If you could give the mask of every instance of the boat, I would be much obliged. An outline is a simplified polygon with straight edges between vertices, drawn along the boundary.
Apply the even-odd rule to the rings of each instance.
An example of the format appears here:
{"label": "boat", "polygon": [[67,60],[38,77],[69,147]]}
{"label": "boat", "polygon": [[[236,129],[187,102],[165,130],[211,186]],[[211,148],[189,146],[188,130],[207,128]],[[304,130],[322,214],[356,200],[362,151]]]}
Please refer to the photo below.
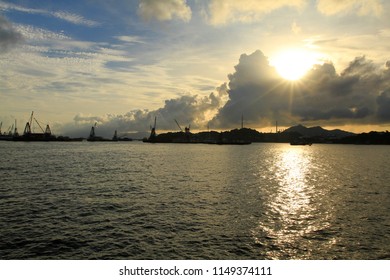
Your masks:
{"label": "boat", "polygon": [[290,145],[306,145],[311,146],[312,144],[312,142],[311,142],[306,139],[302,138],[297,138],[299,139],[296,139],[290,142]]}
{"label": "boat", "polygon": [[154,126],[152,127],[151,125],[151,132],[149,138],[143,138],[143,142],[154,143],[155,143],[156,137],[157,136],[156,133],[156,123],[157,119],[155,115]]}
{"label": "boat", "polygon": [[87,137],[87,141],[92,142],[96,142],[111,141],[111,140],[103,138],[104,137],[98,136],[97,136],[95,132],[95,128],[97,127],[97,123],[95,123],[94,126],[91,127],[90,133],[88,139]]}
{"label": "boat", "polygon": [[[29,121],[26,123],[23,134],[19,135],[16,124],[16,119],[15,124],[14,132],[9,131],[8,135],[4,135],[4,134],[0,136],[0,140],[18,141],[31,142],[46,142],[53,141],[64,142],[83,141],[83,138],[72,138],[65,136],[58,136],[53,135],[49,124],[46,125],[45,130],[39,121],[34,117],[34,111],[32,111]],[[37,124],[42,132],[37,132],[33,131],[33,123]]]}
{"label": "boat", "polygon": [[111,141],[117,142],[120,141],[133,141],[133,139],[128,137],[118,137],[117,130],[115,130],[114,135],[115,136],[113,136]]}
{"label": "boat", "polygon": [[7,134],[3,133],[5,134],[0,134],[0,140],[7,141],[12,141],[13,139],[13,135],[11,134],[12,135]]}
{"label": "boat", "polygon": [[0,140],[7,141],[12,141],[14,138],[15,137],[19,136],[17,129],[16,121],[15,119],[15,124],[12,125],[8,130],[8,132],[6,132],[2,133],[1,128],[2,130],[2,122],[0,122]]}
{"label": "boat", "polygon": [[219,141],[214,144],[221,145],[248,145],[252,143],[251,141],[239,140],[235,141]]}
{"label": "boat", "polygon": [[[55,141],[57,140],[56,136],[53,135],[50,128],[49,124],[47,124],[45,129],[43,129],[40,123],[34,116],[34,111],[32,111],[29,121],[26,123],[24,131],[22,135],[19,135],[16,130],[16,124],[15,127],[15,132],[13,137],[13,141]],[[32,128],[33,125],[33,121],[38,125],[42,132],[40,133],[34,132]]]}

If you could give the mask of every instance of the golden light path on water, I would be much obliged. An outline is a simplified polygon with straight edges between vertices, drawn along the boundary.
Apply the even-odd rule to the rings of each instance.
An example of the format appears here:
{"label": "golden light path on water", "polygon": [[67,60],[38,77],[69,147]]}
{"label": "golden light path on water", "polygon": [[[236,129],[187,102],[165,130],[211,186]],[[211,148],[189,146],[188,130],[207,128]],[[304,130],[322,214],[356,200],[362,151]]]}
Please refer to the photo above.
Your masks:
{"label": "golden light path on water", "polygon": [[[291,146],[286,143],[254,143],[250,145],[150,145],[138,141],[118,143],[92,143],[88,142],[60,143],[20,143],[0,141],[4,157],[0,164],[2,179],[0,199],[0,235],[4,239],[0,244],[0,254],[5,259],[253,259],[389,259],[390,214],[390,174],[387,168],[390,164],[390,150],[384,146],[336,145]],[[26,166],[34,167],[26,172]]]}
{"label": "golden light path on water", "polygon": [[[319,235],[326,232],[330,225],[332,218],[332,207],[328,208],[329,202],[326,198],[326,193],[330,191],[326,188],[319,190],[318,186],[322,183],[317,181],[326,179],[326,175],[322,174],[320,166],[316,161],[318,160],[313,154],[313,150],[308,147],[303,147],[284,146],[282,150],[276,153],[271,162],[268,163],[269,172],[264,173],[268,178],[263,178],[272,181],[275,187],[262,190],[267,197],[264,201],[265,205],[265,216],[260,219],[259,224],[254,235],[258,242],[263,242],[258,237],[264,238],[276,248],[266,253],[268,258],[273,259],[282,259],[288,257],[295,256],[301,259],[310,258],[310,251],[314,243],[319,241],[324,250],[336,242],[335,238],[320,240]],[[310,236],[317,236],[313,241]],[[273,174],[271,179],[269,174]],[[327,207],[322,207],[325,203]]]}

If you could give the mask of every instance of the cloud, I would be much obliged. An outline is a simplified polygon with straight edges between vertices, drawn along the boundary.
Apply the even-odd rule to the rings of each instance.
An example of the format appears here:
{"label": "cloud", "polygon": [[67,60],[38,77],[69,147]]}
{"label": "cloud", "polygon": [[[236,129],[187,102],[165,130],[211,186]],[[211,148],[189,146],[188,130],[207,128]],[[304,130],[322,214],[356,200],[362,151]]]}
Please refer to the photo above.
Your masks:
{"label": "cloud", "polygon": [[390,89],[387,89],[387,90],[383,92],[377,97],[378,111],[378,117],[379,119],[384,121],[385,122],[389,122],[390,120]]}
{"label": "cloud", "polygon": [[185,0],[166,0],[162,1],[158,0],[140,0],[138,8],[138,14],[145,20],[149,20],[168,21],[174,19],[178,19],[187,22],[191,19],[192,13],[191,8],[187,5]]}
{"label": "cloud", "polygon": [[236,22],[250,22],[258,20],[264,15],[283,7],[291,7],[300,8],[304,6],[307,0],[282,0],[278,1],[270,0],[261,1],[253,0],[244,0],[240,1],[232,0],[211,0],[208,6],[208,20],[211,25],[223,25]]}
{"label": "cloud", "polygon": [[283,97],[278,89],[281,79],[274,68],[270,65],[267,57],[259,50],[249,55],[241,54],[238,65],[235,66],[235,73],[228,75],[229,81],[228,88],[229,99],[226,104],[218,113],[212,121],[212,125],[223,128],[236,127],[244,113],[245,120],[252,124],[267,125],[263,120],[271,118],[276,120],[278,112],[281,108],[287,109],[286,98]]}
{"label": "cloud", "polygon": [[228,93],[229,99],[214,118],[211,124],[224,128],[237,127],[242,114],[249,125],[256,127],[271,125],[277,120],[279,124],[288,126],[302,122],[314,123],[318,125],[363,124],[390,122],[389,106],[390,98],[390,62],[386,63],[385,68],[379,66],[364,57],[358,57],[349,64],[339,75],[331,62],[320,65],[315,65],[299,83],[292,84],[277,76],[274,68],[270,66],[267,58],[260,50],[249,55],[243,54],[235,68],[235,72],[229,76]]}
{"label": "cloud", "polygon": [[144,44],[145,42],[141,37],[137,36],[129,36],[124,35],[120,36],[115,36],[114,38],[122,42],[129,44]]}
{"label": "cloud", "polygon": [[244,115],[246,126],[256,128],[272,126],[277,121],[280,126],[289,126],[301,123],[324,126],[382,124],[390,123],[390,61],[383,66],[378,65],[364,57],[356,57],[341,73],[337,73],[334,65],[330,62],[314,66],[300,82],[293,83],[283,80],[269,63],[268,58],[258,50],[249,55],[242,54],[233,74],[228,75],[229,83],[224,83],[213,92],[206,96],[201,96],[193,94],[184,94],[177,98],[167,99],[161,108],[154,110],[133,110],[121,115],[110,114],[103,116],[91,116],[77,115],[74,119],[74,123],[63,127],[64,134],[72,136],[87,136],[90,128],[94,123],[98,122],[97,133],[102,136],[111,137],[116,129],[120,135],[140,131],[144,131],[143,136],[147,136],[149,127],[157,116],[157,128],[160,132],[165,130],[174,131],[178,129],[174,121],[176,119],[182,127],[190,124],[192,129],[205,130],[208,126],[213,130],[232,129],[240,126],[241,116]]}
{"label": "cloud", "polygon": [[92,27],[97,26],[100,24],[97,22],[92,20],[86,19],[80,15],[70,13],[62,11],[58,12],[50,12],[49,14],[59,19],[78,25],[82,25]]}
{"label": "cloud", "polygon": [[9,21],[5,18],[0,15],[0,54],[7,51],[8,50],[15,45],[23,40],[23,38],[22,34],[15,29]]}
{"label": "cloud", "polygon": [[42,9],[38,9],[28,8],[14,4],[7,3],[0,1],[0,10],[5,11],[13,10],[16,11],[32,14],[36,14],[48,16],[52,17],[69,22],[70,23],[78,25],[82,25],[92,27],[97,26],[100,24],[97,22],[92,20],[86,19],[80,15],[75,14],[66,12],[64,11],[51,11]]}
{"label": "cloud", "polygon": [[[108,106],[103,104],[114,104],[113,100],[119,101],[120,105],[115,103],[117,107],[129,101],[128,93],[130,87],[134,85],[135,75],[120,71],[110,66],[130,63],[132,58],[127,51],[118,46],[109,46],[105,43],[76,40],[60,32],[53,32],[49,30],[28,25],[16,24],[13,30],[23,38],[23,45],[15,51],[9,52],[0,59],[0,94],[3,98],[2,107],[11,112],[17,110],[30,110],[35,107],[42,111],[53,112],[54,118],[61,115],[61,119],[69,118],[77,112],[85,111],[81,108],[100,108]],[[9,42],[5,45],[2,39],[1,48],[9,46]],[[63,110],[64,102],[68,110]]]}
{"label": "cloud", "polygon": [[291,30],[294,34],[298,34],[301,33],[302,29],[298,24],[294,21],[291,26]]}
{"label": "cloud", "polygon": [[[238,22],[248,23],[250,22],[257,21],[265,15],[282,8],[287,7],[299,9],[303,8],[309,2],[306,0],[279,0],[281,1],[267,0],[262,1],[254,0],[244,0],[240,1],[232,0],[210,0],[205,13],[209,23],[216,26],[230,24]],[[317,7],[318,11],[325,15],[345,14],[350,13],[356,13],[361,16],[371,15],[380,16],[383,12],[384,8],[380,0],[317,0]],[[300,30],[298,25],[294,24],[292,28],[295,32]]]}
{"label": "cloud", "polygon": [[336,0],[319,0],[317,3],[317,9],[322,13],[326,15],[330,15],[352,13],[356,13],[361,16],[370,15],[380,16],[383,11],[383,6],[379,0],[342,0],[344,1]]}
{"label": "cloud", "polygon": [[18,24],[16,25],[15,26],[15,30],[22,35],[25,40],[30,41],[53,41],[51,42],[57,41],[61,41],[70,40],[71,38],[61,33],[58,33],[50,31],[49,30],[36,27],[29,25],[22,25]]}
{"label": "cloud", "polygon": [[154,123],[154,118],[157,117],[157,127],[158,131],[162,131],[167,130],[174,131],[178,130],[175,121],[176,119],[183,127],[190,125],[192,129],[199,129],[204,130],[211,119],[216,113],[226,102],[227,95],[225,84],[214,91],[207,96],[201,97],[197,95],[184,95],[178,98],[170,99],[166,100],[164,106],[156,110],[133,110],[121,115],[110,114],[103,116],[86,116],[80,113],[74,117],[74,123],[69,123],[65,125],[60,129],[64,135],[75,136],[87,136],[91,126],[97,123],[96,133],[100,136],[111,137],[116,129],[120,135],[131,134],[137,132],[143,132],[143,136],[147,136],[149,126]]}

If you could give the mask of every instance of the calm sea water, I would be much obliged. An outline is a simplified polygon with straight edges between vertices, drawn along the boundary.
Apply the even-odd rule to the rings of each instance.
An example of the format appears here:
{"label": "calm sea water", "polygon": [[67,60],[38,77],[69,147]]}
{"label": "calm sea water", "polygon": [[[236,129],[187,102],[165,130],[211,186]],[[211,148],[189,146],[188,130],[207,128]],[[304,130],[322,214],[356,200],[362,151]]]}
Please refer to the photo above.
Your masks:
{"label": "calm sea water", "polygon": [[244,146],[193,145],[179,144],[150,144],[139,142],[97,143],[17,143],[0,141],[0,259],[390,259],[390,146],[325,145],[293,146],[286,144],[255,144]]}

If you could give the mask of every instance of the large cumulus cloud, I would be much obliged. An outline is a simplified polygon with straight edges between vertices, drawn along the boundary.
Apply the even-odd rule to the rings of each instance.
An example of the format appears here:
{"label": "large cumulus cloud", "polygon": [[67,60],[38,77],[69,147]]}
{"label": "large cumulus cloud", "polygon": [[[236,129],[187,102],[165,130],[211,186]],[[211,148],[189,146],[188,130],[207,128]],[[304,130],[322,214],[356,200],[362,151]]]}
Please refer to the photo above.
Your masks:
{"label": "large cumulus cloud", "polygon": [[229,100],[212,121],[214,125],[225,127],[236,126],[243,114],[246,122],[255,127],[267,126],[277,121],[281,124],[286,126],[302,122],[318,123],[318,125],[365,124],[381,123],[390,121],[389,107],[390,89],[390,62],[386,63],[384,67],[379,66],[364,57],[359,57],[350,63],[348,67],[338,74],[333,64],[329,62],[322,65],[315,65],[300,82],[293,83],[285,81],[277,75],[274,68],[270,66],[267,58],[260,50],[248,55],[242,55],[237,66],[235,66],[235,73],[229,75]]}
{"label": "large cumulus cloud", "polygon": [[140,131],[146,132],[157,116],[157,130],[177,130],[175,119],[184,127],[190,124],[193,129],[204,130],[208,127],[217,130],[239,128],[243,114],[246,127],[259,128],[274,125],[276,120],[280,126],[289,126],[301,123],[309,125],[340,125],[383,124],[390,123],[390,61],[382,65],[378,65],[364,57],[357,57],[342,71],[338,74],[332,62],[316,65],[298,82],[292,82],[284,80],[269,63],[268,58],[259,50],[249,55],[242,54],[234,72],[228,76],[229,82],[223,84],[207,96],[185,95],[165,101],[164,106],[156,110],[135,110],[122,115],[108,115],[101,117],[95,117],[79,115],[75,117],[73,125],[62,128],[65,134],[73,136],[78,135],[88,136],[90,126],[97,122],[99,135],[111,136],[116,129],[122,134]]}
{"label": "large cumulus cloud", "polygon": [[175,119],[184,127],[189,125],[194,129],[206,130],[209,121],[227,101],[227,88],[225,83],[207,96],[202,97],[195,95],[184,95],[178,98],[166,100],[164,106],[156,110],[133,110],[122,115],[108,114],[104,116],[87,116],[79,114],[74,117],[74,122],[65,125],[60,129],[64,135],[75,136],[88,136],[90,128],[96,123],[97,127],[96,132],[99,136],[111,137],[116,129],[120,135],[131,135],[138,133],[136,137],[147,136],[149,127],[154,122],[154,118],[157,117],[157,128],[159,131],[170,130],[177,130]]}
{"label": "large cumulus cloud", "polygon": [[236,127],[240,121],[242,115],[245,115],[245,120],[252,124],[256,123],[261,125],[263,118],[274,118],[279,113],[287,109],[287,99],[277,90],[280,86],[281,79],[276,72],[274,68],[269,65],[268,60],[261,51],[257,51],[250,55],[243,54],[240,58],[239,64],[235,66],[235,73],[229,75],[229,100],[212,121],[212,126],[228,128],[232,126]]}

